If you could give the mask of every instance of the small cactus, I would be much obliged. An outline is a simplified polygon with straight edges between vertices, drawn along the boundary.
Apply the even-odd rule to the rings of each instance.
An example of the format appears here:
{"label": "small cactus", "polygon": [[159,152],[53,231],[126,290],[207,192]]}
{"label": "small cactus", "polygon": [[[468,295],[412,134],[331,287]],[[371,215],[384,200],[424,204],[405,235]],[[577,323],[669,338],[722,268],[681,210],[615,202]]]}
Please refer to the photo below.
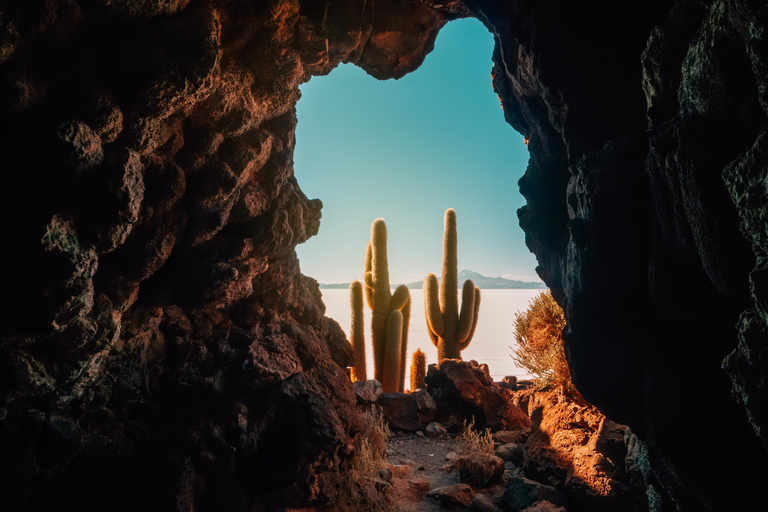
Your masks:
{"label": "small cactus", "polygon": [[352,368],[351,373],[351,381],[367,381],[365,349],[365,343],[363,309],[363,295],[362,286],[360,282],[356,280],[351,283],[350,288],[351,322],[351,330],[350,340],[355,356],[355,364]]}
{"label": "small cactus", "polygon": [[[410,291],[403,284],[392,293],[390,287],[388,271],[386,226],[383,219],[376,219],[372,225],[371,239],[366,250],[365,267],[365,294],[367,303],[372,311],[371,326],[372,341],[374,353],[374,378],[382,383],[384,392],[391,393],[403,390],[406,359],[404,355],[407,345],[411,303]],[[399,333],[392,332],[395,328]],[[398,315],[392,315],[397,310]]]}
{"label": "small cactus", "polygon": [[445,214],[445,221],[443,245],[443,259],[442,278],[439,289],[439,303],[437,277],[431,273],[425,278],[424,287],[425,312],[429,336],[438,351],[438,363],[446,359],[461,359],[460,352],[468,346],[473,336],[476,327],[480,303],[480,290],[468,279],[463,286],[461,311],[459,314],[458,297],[457,242],[456,216],[454,209],[448,209]]}
{"label": "small cactus", "polygon": [[410,378],[410,388],[412,392],[426,387],[425,383],[426,371],[426,358],[424,353],[419,348],[413,353],[412,360]]}

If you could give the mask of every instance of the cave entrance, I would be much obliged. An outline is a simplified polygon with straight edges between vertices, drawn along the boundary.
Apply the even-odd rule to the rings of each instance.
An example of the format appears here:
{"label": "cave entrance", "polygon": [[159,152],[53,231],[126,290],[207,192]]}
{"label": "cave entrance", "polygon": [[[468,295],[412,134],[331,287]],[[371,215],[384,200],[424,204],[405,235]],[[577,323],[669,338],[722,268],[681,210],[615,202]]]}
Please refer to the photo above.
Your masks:
{"label": "cave entrance", "polygon": [[[527,167],[528,153],[523,137],[507,124],[489,77],[492,67],[493,37],[477,19],[463,19],[448,23],[439,33],[434,48],[419,69],[398,80],[379,81],[352,64],[341,65],[326,76],[314,77],[301,87],[302,98],[298,103],[294,173],[306,195],[323,200],[323,216],[319,234],[297,248],[303,273],[320,281],[327,312],[349,335],[350,315],[348,283],[363,278],[363,263],[372,221],[381,216],[387,221],[389,272],[391,285],[421,283],[430,271],[439,276],[442,263],[443,214],[448,207],[457,210],[459,271],[465,269],[487,276],[527,282],[540,282],[535,272],[536,261],[525,245],[515,211],[525,203],[516,184]],[[510,358],[513,313],[539,291],[530,289],[498,290],[485,289],[475,338],[462,355],[488,364],[496,381],[505,375],[527,376],[525,370],[516,368]],[[413,304],[409,333],[408,360],[418,347],[426,353],[428,365],[437,361],[437,353],[427,334],[421,289],[411,289]],[[373,374],[370,332],[366,331],[369,376]],[[369,310],[365,307],[366,326],[370,326]]]}

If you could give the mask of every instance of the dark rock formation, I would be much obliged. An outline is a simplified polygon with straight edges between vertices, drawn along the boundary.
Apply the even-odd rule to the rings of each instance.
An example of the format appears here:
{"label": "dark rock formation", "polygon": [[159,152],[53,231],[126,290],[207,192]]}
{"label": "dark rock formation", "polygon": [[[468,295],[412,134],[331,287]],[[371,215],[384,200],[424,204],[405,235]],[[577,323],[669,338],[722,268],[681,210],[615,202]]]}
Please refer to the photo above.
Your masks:
{"label": "dark rock formation", "polygon": [[438,365],[430,365],[426,379],[427,389],[437,404],[437,413],[436,420],[452,431],[460,431],[466,423],[473,422],[478,429],[505,430],[520,430],[530,426],[530,420],[512,401],[513,392],[500,387],[494,383],[490,375],[487,365],[481,365],[474,361],[464,361],[447,359]]}
{"label": "dark rock formation", "polygon": [[[767,120],[766,11],[764,2],[747,0],[557,3],[515,2],[508,4],[478,0],[483,19],[498,32],[493,82],[502,99],[507,119],[530,140],[531,161],[519,187],[529,203],[518,213],[530,247],[539,259],[539,272],[567,313],[566,348],[574,382],[585,398],[612,419],[630,426],[647,445],[653,486],[683,510],[725,510],[750,506],[768,467],[762,425],[766,418],[765,366],[759,363],[766,348],[766,293],[760,285],[766,244],[766,198],[762,135]],[[727,439],[728,447],[715,463],[728,471],[727,482],[710,469],[713,460],[700,449],[712,438]]]}
{"label": "dark rock formation", "polygon": [[[768,202],[766,189],[768,86],[767,10],[760,0],[682,0],[558,2],[479,0],[176,0],[7,0],[0,2],[0,133],[4,248],[0,268],[0,503],[2,510],[260,510],[271,507],[327,506],[350,457],[350,438],[362,428],[345,369],[352,354],[339,326],[325,317],[316,282],[301,275],[293,248],[318,232],[321,203],[306,198],[293,177],[292,157],[298,84],[343,62],[354,62],[377,78],[399,77],[419,66],[448,19],[476,15],[496,36],[494,82],[509,122],[530,140],[531,162],[519,186],[528,203],[519,216],[542,276],[567,313],[566,345],[574,382],[589,401],[637,434],[638,472],[665,506],[697,511],[749,508],[768,475],[768,395],[765,363],[768,337]],[[723,451],[702,450],[713,438],[728,443]]]}
{"label": "dark rock formation", "polygon": [[252,510],[334,506],[335,480],[343,477],[361,421],[346,370],[353,358],[343,331],[325,315],[316,281],[301,275],[293,248],[318,232],[321,202],[305,198],[292,174],[297,85],[344,62],[355,62],[378,78],[398,77],[416,68],[431,49],[439,27],[463,11],[456,3],[433,7],[421,2],[357,2],[184,0],[164,1],[9,0],[0,2],[0,140],[4,181],[0,196],[5,243],[0,266],[0,510]]}
{"label": "dark rock formation", "polygon": [[384,418],[391,429],[399,431],[424,431],[433,421],[437,410],[435,401],[426,390],[421,389],[411,393],[383,393],[375,404],[380,408]]}

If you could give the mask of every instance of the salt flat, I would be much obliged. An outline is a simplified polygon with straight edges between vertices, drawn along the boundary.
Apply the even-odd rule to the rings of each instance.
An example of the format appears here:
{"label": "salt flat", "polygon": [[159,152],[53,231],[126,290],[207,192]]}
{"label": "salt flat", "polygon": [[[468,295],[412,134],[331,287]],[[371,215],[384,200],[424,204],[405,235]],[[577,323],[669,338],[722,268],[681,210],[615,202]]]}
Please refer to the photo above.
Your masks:
{"label": "salt flat", "polygon": [[[477,328],[472,342],[462,353],[462,359],[467,360],[473,359],[488,365],[492,376],[496,381],[507,375],[514,375],[520,378],[529,378],[527,371],[516,366],[510,356],[511,351],[510,347],[514,345],[513,330],[514,313],[526,308],[529,300],[543,290],[509,289],[481,290],[482,300]],[[411,289],[412,306],[408,346],[408,367],[406,371],[406,389],[410,381],[410,362],[412,354],[418,347],[426,354],[427,364],[437,363],[437,351],[428,336],[424,311],[423,291],[419,289]],[[347,334],[349,333],[351,313],[349,303],[349,291],[342,289],[326,289],[321,290],[326,309],[326,315],[336,320]],[[365,306],[364,311],[366,326],[366,352],[368,375],[373,376],[373,366],[370,333],[370,310]]]}

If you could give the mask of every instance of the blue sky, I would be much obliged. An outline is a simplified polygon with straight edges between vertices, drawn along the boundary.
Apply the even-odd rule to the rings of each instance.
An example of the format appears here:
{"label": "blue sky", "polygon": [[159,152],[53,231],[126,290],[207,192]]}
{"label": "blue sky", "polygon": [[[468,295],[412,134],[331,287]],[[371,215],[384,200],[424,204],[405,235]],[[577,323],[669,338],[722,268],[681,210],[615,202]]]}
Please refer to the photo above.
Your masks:
{"label": "blue sky", "polygon": [[518,224],[516,210],[525,203],[516,183],[527,167],[528,153],[522,137],[507,124],[491,82],[493,36],[474,18],[450,22],[439,34],[433,51],[418,70],[398,80],[378,81],[353,65],[341,65],[325,77],[315,77],[301,87],[302,97],[297,106],[298,121],[294,168],[300,186],[309,198],[320,198],[324,205],[319,234],[297,248],[303,273],[325,283],[344,282],[362,278],[364,257],[372,220],[382,216],[387,223],[390,281],[394,283],[421,281],[430,272],[441,273],[443,217],[447,207],[457,212],[459,269],[469,269],[487,276],[537,281],[535,257],[525,247],[523,233]]}

